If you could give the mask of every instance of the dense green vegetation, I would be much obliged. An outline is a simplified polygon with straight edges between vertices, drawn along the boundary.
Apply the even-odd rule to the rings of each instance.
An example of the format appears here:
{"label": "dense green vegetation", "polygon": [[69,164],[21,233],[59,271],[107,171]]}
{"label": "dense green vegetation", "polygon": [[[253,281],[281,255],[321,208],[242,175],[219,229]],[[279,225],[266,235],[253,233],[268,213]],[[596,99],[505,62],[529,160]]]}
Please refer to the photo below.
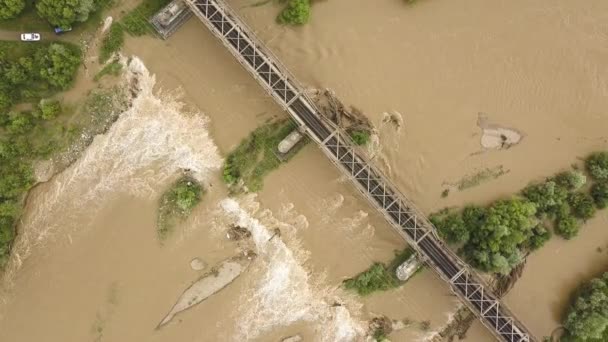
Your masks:
{"label": "dense green vegetation", "polygon": [[122,18],[121,23],[125,31],[134,36],[140,36],[155,32],[148,19],[157,12],[169,3],[172,0],[146,0],[141,2],[141,3]]}
{"label": "dense green vegetation", "polygon": [[40,44],[23,44],[19,42],[0,42],[0,67],[2,71],[0,78],[0,111],[7,111],[13,104],[23,102],[36,102],[44,97],[48,97],[61,90],[68,89],[81,62],[81,54],[79,48],[74,45],[64,43]]}
{"label": "dense green vegetation", "polygon": [[598,182],[593,185],[591,189],[591,194],[594,200],[595,204],[599,209],[603,209],[608,207],[608,182]]}
{"label": "dense green vegetation", "polygon": [[[248,190],[254,192],[260,190],[263,184],[263,179],[265,175],[279,166],[281,162],[276,155],[275,152],[280,141],[297,127],[292,121],[274,121],[259,127],[240,143],[238,147],[227,156],[223,170],[223,179],[229,185],[236,185],[241,181]],[[286,157],[288,159],[292,157],[305,144],[299,143],[290,151]]]}
{"label": "dense green vegetation", "polygon": [[593,342],[608,341],[608,271],[600,277],[593,279],[578,290],[574,296],[572,304],[569,308],[563,323],[567,331],[566,335],[561,340],[565,342]]}
{"label": "dense green vegetation", "polygon": [[608,169],[608,155],[604,152],[590,154],[586,161],[586,167],[595,183],[586,187],[587,177],[580,171],[576,170],[561,172],[543,182],[532,184],[523,189],[519,195],[510,199],[501,199],[485,207],[469,206],[461,210],[449,210],[445,209],[430,216],[430,220],[438,229],[440,235],[448,242],[460,246],[460,253],[474,266],[484,271],[504,274],[508,274],[522,259],[526,253],[541,247],[551,237],[551,230],[566,239],[570,239],[576,236],[582,223],[594,216],[597,209],[605,208],[608,204],[608,182],[604,176]]}
{"label": "dense green vegetation", "polygon": [[104,63],[115,53],[119,51],[122,47],[124,43],[124,31],[122,25],[119,23],[112,23],[108,31],[104,37],[101,43],[100,51],[99,56],[100,63]]}
{"label": "dense green vegetation", "polygon": [[599,182],[604,182],[608,181],[608,152],[604,151],[600,152],[596,152],[590,155],[586,160],[585,164],[588,171],[591,176],[595,180]]}
{"label": "dense green vegetation", "polygon": [[395,255],[395,257],[388,266],[381,263],[374,263],[371,267],[352,278],[348,279],[344,281],[344,287],[347,289],[356,291],[358,294],[363,296],[368,295],[374,292],[388,290],[399,286],[403,283],[396,277],[396,269],[411,256],[414,254],[414,250],[410,248],[406,248],[406,249]]}
{"label": "dense green vegetation", "polygon": [[[32,161],[47,158],[53,151],[57,150],[70,133],[65,126],[55,123],[56,118],[64,111],[58,101],[49,99],[53,94],[68,87],[72,83],[81,60],[80,50],[75,46],[63,43],[43,44],[23,44],[19,42],[0,42],[0,219],[0,267],[6,263],[11,244],[15,234],[14,226],[19,214],[23,196],[33,183]],[[21,104],[21,110],[13,110],[15,104]]]}
{"label": "dense green vegetation", "polygon": [[288,0],[286,7],[282,11],[277,17],[277,21],[282,24],[297,25],[302,25],[308,22],[310,17],[311,7],[310,0]]}
{"label": "dense green vegetation", "polygon": [[14,18],[22,12],[25,8],[25,0],[0,0],[0,20],[4,20]]}
{"label": "dense green vegetation", "polygon": [[204,191],[201,185],[194,179],[188,176],[183,176],[170,187],[161,197],[158,214],[157,231],[160,240],[164,240],[168,235],[176,224],[183,220],[189,215],[192,210],[200,201]]}
{"label": "dense green vegetation", "polygon": [[36,5],[37,10],[39,15],[47,20],[51,25],[60,27],[64,29],[70,29],[75,22],[84,22],[88,19],[90,14],[97,9],[99,1],[91,0],[39,0]]}

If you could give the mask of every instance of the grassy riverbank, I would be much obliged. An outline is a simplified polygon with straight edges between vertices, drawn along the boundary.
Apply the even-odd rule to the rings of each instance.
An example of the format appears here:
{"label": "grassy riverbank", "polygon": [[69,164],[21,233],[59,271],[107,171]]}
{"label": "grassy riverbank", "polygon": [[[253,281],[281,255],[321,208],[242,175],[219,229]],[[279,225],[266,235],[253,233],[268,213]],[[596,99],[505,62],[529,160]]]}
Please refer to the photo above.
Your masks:
{"label": "grassy riverbank", "polygon": [[157,224],[157,230],[158,236],[161,241],[167,238],[177,224],[187,218],[191,211],[200,201],[205,191],[198,181],[188,175],[182,177],[174,183],[171,186],[161,197],[159,206]]}
{"label": "grassy riverbank", "polygon": [[22,199],[34,182],[33,161],[48,158],[54,153],[65,148],[75,139],[75,132],[63,119],[71,113],[72,108],[67,108],[52,98],[55,94],[71,87],[82,58],[80,50],[77,46],[66,43],[56,43],[24,44],[20,42],[0,42],[0,66],[2,73],[0,80],[0,266],[5,265],[15,233],[15,223],[20,214]]}

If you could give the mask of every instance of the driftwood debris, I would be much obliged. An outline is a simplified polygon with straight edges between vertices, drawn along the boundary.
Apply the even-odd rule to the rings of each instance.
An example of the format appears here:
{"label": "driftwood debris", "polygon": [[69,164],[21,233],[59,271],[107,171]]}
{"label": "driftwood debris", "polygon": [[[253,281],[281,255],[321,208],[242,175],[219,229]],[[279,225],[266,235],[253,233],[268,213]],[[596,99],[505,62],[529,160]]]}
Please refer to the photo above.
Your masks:
{"label": "driftwood debris", "polygon": [[373,126],[370,120],[364,115],[362,111],[352,106],[348,108],[343,104],[331,90],[327,89],[326,90],[317,92],[316,101],[317,105],[324,116],[333,122],[338,126],[344,129],[348,132],[355,131],[359,131],[372,132]]}
{"label": "driftwood debris", "polygon": [[227,286],[246,270],[255,256],[255,253],[244,252],[242,256],[237,256],[226,260],[212,268],[208,273],[202,276],[183,292],[169,312],[158,325],[156,329],[160,328],[171,321],[175,315],[198,304]]}
{"label": "driftwood debris", "polygon": [[235,225],[231,225],[227,233],[227,237],[229,240],[238,241],[251,237],[251,232],[245,228]]}

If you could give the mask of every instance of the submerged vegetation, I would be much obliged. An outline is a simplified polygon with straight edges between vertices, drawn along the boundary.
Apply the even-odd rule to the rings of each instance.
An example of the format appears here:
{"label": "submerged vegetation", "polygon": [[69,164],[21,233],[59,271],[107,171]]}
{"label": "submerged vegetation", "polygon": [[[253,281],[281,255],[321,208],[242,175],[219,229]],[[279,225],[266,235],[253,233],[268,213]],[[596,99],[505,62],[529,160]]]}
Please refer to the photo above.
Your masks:
{"label": "submerged vegetation", "polygon": [[485,207],[477,206],[468,206],[461,210],[451,210],[445,209],[431,215],[430,220],[438,229],[440,235],[447,241],[460,247],[460,253],[474,266],[484,271],[503,274],[507,274],[522,261],[524,255],[542,246],[551,236],[551,230],[566,239],[570,239],[576,236],[582,223],[592,218],[598,209],[605,208],[608,201],[608,188],[605,176],[608,172],[608,153],[598,152],[590,155],[586,160],[586,167],[595,183],[586,187],[587,177],[581,171],[575,170],[561,172],[543,182],[532,184],[523,189],[519,195],[509,199],[501,199]]}
{"label": "submerged vegetation", "polygon": [[[263,179],[265,175],[279,166],[281,162],[275,153],[278,143],[296,128],[296,124],[291,121],[279,121],[271,122],[260,127],[255,130],[236,147],[227,157],[223,169],[223,179],[229,185],[233,186],[233,191],[240,181],[245,186],[247,190],[255,192],[261,189],[263,184]],[[295,147],[290,150],[286,157],[289,160],[304,144],[299,142]]]}
{"label": "submerged vegetation", "polygon": [[459,190],[464,190],[469,188],[474,187],[488,180],[495,179],[503,175],[509,171],[505,171],[502,165],[492,168],[486,168],[474,174],[466,176],[459,181],[456,185]]}
{"label": "submerged vegetation", "polygon": [[608,340],[608,271],[600,277],[593,279],[576,291],[571,305],[568,310],[563,322],[566,332],[565,336],[561,338],[563,342],[599,342]]}
{"label": "submerged vegetation", "polygon": [[164,240],[168,235],[176,224],[188,217],[193,208],[199,203],[204,192],[200,183],[193,178],[188,176],[183,176],[170,187],[161,197],[158,213],[157,232],[160,240]]}
{"label": "submerged vegetation", "polygon": [[371,267],[352,278],[348,279],[344,281],[344,287],[347,289],[356,291],[359,295],[365,296],[375,292],[388,290],[399,286],[404,283],[396,277],[396,271],[399,266],[415,253],[413,249],[407,247],[406,249],[395,255],[395,257],[388,266],[381,263],[374,263]]}

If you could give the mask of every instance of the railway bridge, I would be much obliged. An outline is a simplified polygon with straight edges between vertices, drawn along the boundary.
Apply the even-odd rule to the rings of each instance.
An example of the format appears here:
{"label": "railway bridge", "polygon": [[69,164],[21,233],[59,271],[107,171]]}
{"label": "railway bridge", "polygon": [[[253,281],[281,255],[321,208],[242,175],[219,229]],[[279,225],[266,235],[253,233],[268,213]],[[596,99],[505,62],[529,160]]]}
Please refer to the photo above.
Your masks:
{"label": "railway bridge", "polygon": [[184,0],[193,12],[233,55],[236,59],[301,127],[339,169],[348,175],[357,188],[385,217],[391,225],[450,286],[456,295],[479,317],[482,322],[500,341],[515,342],[527,342],[534,341],[533,337],[521,322],[517,320],[504,304],[491,292],[476,273],[447,247],[436,234],[436,230],[423,214],[362,154],[357,151],[348,134],[324,117],[311,99],[304,93],[304,89],[296,79],[264,45],[257,39],[252,31],[223,0]]}

